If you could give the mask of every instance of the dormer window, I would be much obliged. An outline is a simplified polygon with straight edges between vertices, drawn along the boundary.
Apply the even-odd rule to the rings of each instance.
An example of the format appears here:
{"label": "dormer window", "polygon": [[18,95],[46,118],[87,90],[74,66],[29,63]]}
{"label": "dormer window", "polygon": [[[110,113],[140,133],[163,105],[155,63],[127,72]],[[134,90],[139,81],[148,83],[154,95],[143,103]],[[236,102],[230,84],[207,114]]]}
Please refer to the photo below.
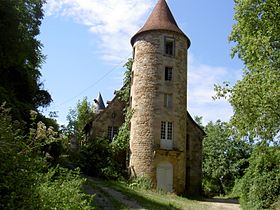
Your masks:
{"label": "dormer window", "polygon": [[166,37],[165,38],[165,44],[164,42],[165,48],[165,54],[171,56],[175,55],[174,54],[175,48],[175,42],[174,38]]}

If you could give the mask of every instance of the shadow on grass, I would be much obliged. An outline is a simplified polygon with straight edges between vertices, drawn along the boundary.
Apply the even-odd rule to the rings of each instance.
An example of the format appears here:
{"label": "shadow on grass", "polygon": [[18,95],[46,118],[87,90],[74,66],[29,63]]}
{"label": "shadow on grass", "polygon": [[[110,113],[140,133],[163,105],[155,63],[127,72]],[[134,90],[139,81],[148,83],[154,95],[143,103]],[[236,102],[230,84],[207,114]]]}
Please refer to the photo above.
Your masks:
{"label": "shadow on grass", "polygon": [[181,196],[190,200],[197,201],[205,202],[218,203],[237,204],[239,204],[239,203],[238,199],[232,198],[215,198],[211,197],[195,196],[183,195]]}
{"label": "shadow on grass", "polygon": [[236,199],[231,199],[215,198],[205,198],[200,201],[207,202],[222,203],[235,204],[239,204],[239,201]]}
{"label": "shadow on grass", "polygon": [[[166,204],[160,203],[147,196],[146,197],[142,195],[141,195],[132,189],[129,188],[124,186],[121,184],[114,182],[108,182],[108,186],[109,186],[121,192],[128,197],[135,200],[139,203],[139,205],[143,206],[144,208],[156,210],[180,210],[180,208],[178,208],[171,203]],[[161,196],[165,196],[164,194]]]}

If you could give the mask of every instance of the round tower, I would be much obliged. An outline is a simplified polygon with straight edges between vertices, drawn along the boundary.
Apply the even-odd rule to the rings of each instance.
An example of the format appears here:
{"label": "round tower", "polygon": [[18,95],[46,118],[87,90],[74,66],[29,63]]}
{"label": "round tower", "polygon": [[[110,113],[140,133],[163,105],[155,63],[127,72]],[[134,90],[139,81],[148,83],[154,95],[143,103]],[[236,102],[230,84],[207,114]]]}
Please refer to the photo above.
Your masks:
{"label": "round tower", "polygon": [[185,190],[186,170],[186,135],[187,99],[187,50],[190,45],[190,41],[186,35],[180,30],[165,0],[159,0],[150,16],[144,26],[132,37],[131,42],[133,49],[133,58],[131,96],[131,105],[133,112],[131,120],[130,149],[131,153],[130,160],[130,165],[132,176],[147,176],[151,178],[155,186],[159,189],[181,193]]}

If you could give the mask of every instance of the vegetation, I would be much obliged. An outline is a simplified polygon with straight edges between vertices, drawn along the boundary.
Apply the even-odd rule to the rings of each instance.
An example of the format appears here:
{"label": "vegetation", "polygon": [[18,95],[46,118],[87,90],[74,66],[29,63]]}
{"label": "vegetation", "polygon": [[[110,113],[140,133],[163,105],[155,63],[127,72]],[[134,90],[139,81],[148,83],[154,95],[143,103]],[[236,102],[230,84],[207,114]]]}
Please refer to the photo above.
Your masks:
{"label": "vegetation", "polygon": [[67,116],[68,123],[66,129],[66,133],[68,137],[75,137],[77,140],[77,144],[81,145],[85,144],[85,138],[84,134],[85,132],[84,130],[87,123],[94,117],[95,113],[94,106],[89,102],[88,101],[86,97],[81,101],[78,101],[77,105],[76,105],[75,109],[70,109],[69,113]]}
{"label": "vegetation", "polygon": [[231,127],[229,127],[228,123],[218,121],[214,123],[210,122],[206,125],[204,129],[207,135],[203,141],[203,188],[206,195],[229,195],[234,185],[235,180],[243,176],[245,172],[245,169],[249,166],[248,159],[251,156],[252,146],[244,141],[238,140],[233,134]]}
{"label": "vegetation", "polygon": [[[0,12],[1,16],[0,21],[0,72],[1,76],[0,81],[0,104],[6,102],[8,107],[11,107],[11,114],[14,119],[29,122],[29,114],[30,110],[36,110],[40,107],[45,107],[49,105],[52,100],[50,94],[44,89],[43,84],[40,80],[40,68],[44,58],[41,52],[42,45],[38,39],[36,38],[40,31],[39,29],[43,15],[42,6],[45,1],[43,0],[27,0],[23,1],[13,0],[2,0],[0,6]],[[45,119],[42,115],[37,117],[39,118],[47,124],[55,125],[56,123],[49,119]]]}
{"label": "vegetation", "polygon": [[273,206],[274,203],[275,207],[278,200],[278,207],[279,207],[280,191],[280,154],[280,150],[279,146],[272,147],[262,146],[258,146],[254,151],[250,159],[250,165],[246,172],[246,174],[239,180],[234,188],[234,193],[241,198],[241,202],[246,209],[250,208],[263,209],[267,209]]}
{"label": "vegetation", "polygon": [[130,82],[131,78],[132,59],[129,59],[127,63],[123,66],[126,68],[123,88],[115,93],[126,105],[125,110],[124,108],[125,121],[119,129],[118,133],[111,142],[107,139],[94,139],[90,137],[85,141],[84,129],[87,123],[94,119],[95,114],[93,106],[84,98],[81,102],[79,101],[75,109],[71,109],[67,117],[68,123],[66,130],[68,137],[74,136],[75,137],[80,148],[77,156],[75,156],[71,161],[77,162],[83,172],[88,175],[106,178],[107,179],[122,179],[123,177],[127,177],[126,158],[129,147],[129,125],[132,112],[129,108]]}
{"label": "vegetation", "polygon": [[242,80],[238,81],[234,86],[230,87],[229,83],[225,83],[225,87],[215,86],[217,93],[216,98],[223,97],[227,98],[234,110],[234,114],[230,121],[231,125],[238,134],[238,138],[250,139],[255,145],[252,155],[249,160],[249,167],[247,168],[243,177],[236,181],[234,189],[234,194],[240,197],[244,208],[262,209],[275,207],[280,204],[279,177],[279,170],[280,164],[279,157],[280,129],[280,73],[279,69],[280,63],[280,40],[279,36],[280,32],[280,27],[278,23],[280,18],[280,4],[278,0],[266,0],[262,1],[252,0],[235,0],[235,17],[236,23],[233,27],[229,39],[236,44],[232,50],[232,56],[237,55],[243,61],[245,66]]}
{"label": "vegetation", "polygon": [[[70,171],[57,166],[52,166],[47,160],[42,149],[47,144],[60,141],[60,137],[53,130],[51,127],[47,127],[41,122],[33,124],[28,135],[24,135],[24,132],[19,128],[19,124],[14,122],[9,114],[9,110],[1,106],[0,111],[0,152],[1,160],[0,183],[0,208],[3,209],[65,209],[87,209],[91,208],[92,197],[82,193],[81,188],[84,181],[79,175],[79,171]],[[36,117],[36,112],[31,112],[33,122]]]}
{"label": "vegetation", "polygon": [[45,117],[38,112],[39,108],[48,106],[52,100],[50,94],[44,89],[43,84],[40,80],[40,68],[44,58],[41,52],[42,45],[36,37],[40,32],[39,28],[43,17],[43,12],[42,7],[45,1],[43,0],[1,0],[0,7],[0,72],[1,76],[0,81],[0,153],[1,160],[0,181],[0,209],[94,209],[91,205],[93,196],[89,196],[83,193],[81,188],[85,180],[80,178],[79,170],[70,171],[57,165],[58,159],[62,148],[63,137],[59,135],[56,121]]}
{"label": "vegetation", "polygon": [[[161,210],[198,210],[211,209],[208,204],[178,196],[174,194],[168,193],[168,194],[147,189],[145,189],[142,187],[136,187],[130,183],[115,181],[108,181],[107,186],[121,192],[128,197],[136,200],[139,205],[146,209]],[[143,181],[147,184],[147,179],[140,179]]]}
{"label": "vegetation", "polygon": [[256,140],[269,141],[279,141],[279,137],[280,125],[280,73],[279,69],[280,63],[280,40],[279,36],[280,32],[279,20],[280,16],[280,4],[278,0],[267,0],[263,1],[251,0],[235,0],[235,16],[236,24],[232,27],[232,32],[229,38],[236,44],[232,51],[232,56],[238,55],[239,58],[244,61],[245,66],[243,78],[232,87],[227,83],[225,87],[215,86],[219,97],[227,96],[234,110],[234,115],[231,122],[243,136],[250,136]]}

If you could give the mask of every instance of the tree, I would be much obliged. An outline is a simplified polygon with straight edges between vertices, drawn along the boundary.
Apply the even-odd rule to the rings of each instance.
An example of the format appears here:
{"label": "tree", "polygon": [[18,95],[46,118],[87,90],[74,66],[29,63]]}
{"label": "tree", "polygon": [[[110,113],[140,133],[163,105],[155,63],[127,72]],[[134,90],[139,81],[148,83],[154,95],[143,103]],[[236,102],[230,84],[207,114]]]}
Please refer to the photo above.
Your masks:
{"label": "tree", "polygon": [[[241,203],[244,209],[279,209],[280,201],[280,163],[280,150],[279,146],[267,147],[268,146],[259,145],[254,151],[249,161],[250,165],[245,174],[236,184],[234,188],[234,194],[240,197]],[[272,208],[273,205],[276,208]]]}
{"label": "tree", "polygon": [[231,120],[232,124],[238,129],[243,136],[249,135],[256,139],[261,139],[265,141],[270,140],[275,140],[280,130],[280,39],[280,27],[279,23],[280,15],[280,4],[279,0],[235,0],[235,14],[234,18],[236,22],[232,29],[229,39],[236,44],[232,50],[232,56],[238,55],[239,58],[244,61],[245,67],[242,80],[238,81],[232,88],[227,83],[224,87],[218,86],[214,87],[218,93],[218,97],[227,97],[234,110],[234,115]]}
{"label": "tree", "polygon": [[42,82],[40,82],[40,68],[44,58],[41,52],[42,45],[40,41],[36,38],[40,31],[39,29],[43,15],[42,7],[45,0],[2,0],[0,4],[0,76],[0,103],[7,102],[7,106],[12,107],[12,114],[14,119],[29,121],[29,112],[31,109],[35,110],[39,107],[45,107],[52,101],[50,94],[44,89]]}
{"label": "tree", "polygon": [[68,123],[67,127],[68,135],[74,135],[79,139],[77,140],[82,141],[83,136],[84,132],[84,128],[87,123],[93,118],[94,114],[93,106],[88,101],[86,96],[82,101],[78,101],[78,102],[75,109],[70,109],[69,113],[67,116]]}
{"label": "tree", "polygon": [[243,141],[237,140],[234,136],[231,128],[228,123],[222,122],[218,120],[216,123],[209,122],[204,129],[207,135],[203,141],[203,175],[204,173],[203,184],[204,190],[206,194],[215,195],[226,194],[230,193],[234,185],[235,178],[239,178],[244,175],[244,171],[248,166],[248,160],[247,160],[250,156],[251,149],[250,145]]}

